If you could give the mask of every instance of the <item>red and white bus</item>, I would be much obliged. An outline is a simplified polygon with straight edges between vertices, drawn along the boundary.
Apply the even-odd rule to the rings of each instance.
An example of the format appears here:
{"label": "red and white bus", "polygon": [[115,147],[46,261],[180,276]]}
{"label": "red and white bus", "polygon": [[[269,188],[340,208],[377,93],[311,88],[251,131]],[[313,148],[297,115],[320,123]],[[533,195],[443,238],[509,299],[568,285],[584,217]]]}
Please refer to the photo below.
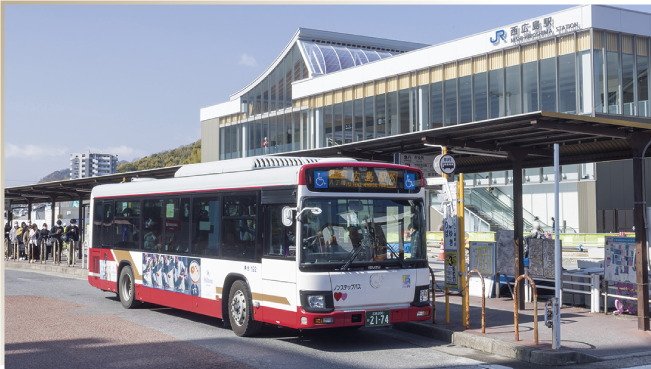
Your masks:
{"label": "red and white bus", "polygon": [[182,166],[171,179],[140,179],[133,182],[96,186],[91,193],[92,227],[88,283],[102,290],[116,292],[125,309],[143,301],[221,318],[239,336],[253,335],[265,323],[299,329],[388,325],[400,322],[427,320],[431,317],[429,269],[426,254],[423,173],[411,167],[338,158],[329,159],[277,157],[256,157]]}

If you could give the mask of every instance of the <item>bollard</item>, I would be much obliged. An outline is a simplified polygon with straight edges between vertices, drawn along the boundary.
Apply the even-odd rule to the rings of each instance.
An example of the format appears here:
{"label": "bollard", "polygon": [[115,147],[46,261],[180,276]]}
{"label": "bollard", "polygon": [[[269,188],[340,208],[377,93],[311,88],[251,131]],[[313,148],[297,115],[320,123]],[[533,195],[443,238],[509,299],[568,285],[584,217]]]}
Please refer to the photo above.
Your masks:
{"label": "bollard", "polygon": [[[466,280],[466,293],[464,297],[466,300],[466,306],[469,306],[469,288],[470,274],[475,273],[480,277],[481,281],[482,288],[482,292],[481,298],[482,296],[481,318],[482,334],[485,334],[485,330],[486,326],[485,321],[485,300],[486,302],[485,293],[485,280],[481,273],[476,269],[474,269],[468,272],[468,277]],[[470,327],[470,314],[468,313],[464,327],[466,329]]]}
{"label": "bollard", "polygon": [[58,239],[54,238],[52,242],[53,258],[54,264],[60,264],[61,262],[61,245]]}
{"label": "bollard", "polygon": [[445,308],[446,320],[446,324],[450,324],[450,315],[449,296],[449,291],[448,287],[446,287],[444,292],[445,296]]}
{"label": "bollard", "polygon": [[45,259],[47,250],[46,246],[46,242],[43,236],[39,242],[40,248],[40,258],[39,258],[41,263],[45,263]]}
{"label": "bollard", "polygon": [[600,276],[601,275],[597,274],[590,275],[591,283],[591,312],[596,313],[600,312]]}
{"label": "bollard", "polygon": [[515,340],[519,342],[519,324],[518,301],[518,285],[520,281],[526,278],[530,283],[532,290],[533,288],[534,312],[534,341],[535,345],[538,345],[538,320],[537,297],[537,290],[534,282],[532,278],[524,274],[517,277],[514,284],[514,316],[515,336]]}

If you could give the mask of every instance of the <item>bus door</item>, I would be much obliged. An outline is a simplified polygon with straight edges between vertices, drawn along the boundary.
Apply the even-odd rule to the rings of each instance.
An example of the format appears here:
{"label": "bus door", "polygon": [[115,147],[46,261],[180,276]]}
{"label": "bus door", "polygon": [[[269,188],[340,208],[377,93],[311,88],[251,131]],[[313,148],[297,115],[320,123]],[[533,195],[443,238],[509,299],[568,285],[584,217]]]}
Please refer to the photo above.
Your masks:
{"label": "bus door", "polygon": [[295,225],[287,227],[282,224],[282,209],[287,206],[296,206],[293,204],[285,203],[281,204],[263,204],[263,214],[265,226],[265,233],[263,237],[262,270],[262,276],[263,298],[260,304],[271,309],[264,309],[263,319],[278,324],[288,324],[293,325],[293,317],[290,312],[295,313],[298,303],[295,299],[296,293],[296,279],[297,275]]}

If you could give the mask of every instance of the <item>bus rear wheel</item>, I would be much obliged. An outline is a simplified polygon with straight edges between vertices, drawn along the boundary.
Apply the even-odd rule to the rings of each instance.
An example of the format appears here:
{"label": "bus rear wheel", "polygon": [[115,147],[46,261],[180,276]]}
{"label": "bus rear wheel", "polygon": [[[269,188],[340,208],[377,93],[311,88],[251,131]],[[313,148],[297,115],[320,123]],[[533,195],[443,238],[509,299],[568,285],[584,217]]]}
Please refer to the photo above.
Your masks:
{"label": "bus rear wheel", "polygon": [[129,309],[134,307],[137,305],[137,301],[135,299],[135,283],[133,273],[131,266],[127,266],[129,265],[123,267],[120,273],[118,285],[118,294],[120,301],[124,308]]}
{"label": "bus rear wheel", "polygon": [[230,288],[228,307],[229,319],[231,327],[235,334],[241,337],[252,336],[259,332],[261,327],[261,323],[254,320],[252,308],[253,308],[250,290],[247,284],[241,280],[236,280]]}

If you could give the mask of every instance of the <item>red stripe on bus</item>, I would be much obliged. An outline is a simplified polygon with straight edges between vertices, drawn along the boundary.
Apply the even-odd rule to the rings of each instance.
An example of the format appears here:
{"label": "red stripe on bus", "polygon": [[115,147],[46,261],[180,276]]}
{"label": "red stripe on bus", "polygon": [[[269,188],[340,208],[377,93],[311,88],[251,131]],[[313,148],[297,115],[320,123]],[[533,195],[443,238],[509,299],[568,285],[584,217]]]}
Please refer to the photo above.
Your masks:
{"label": "red stripe on bus", "polygon": [[141,284],[137,284],[135,288],[136,298],[138,300],[173,308],[210,316],[217,318],[222,318],[221,312],[222,304],[222,300],[213,300],[171,291],[147,287]]}

